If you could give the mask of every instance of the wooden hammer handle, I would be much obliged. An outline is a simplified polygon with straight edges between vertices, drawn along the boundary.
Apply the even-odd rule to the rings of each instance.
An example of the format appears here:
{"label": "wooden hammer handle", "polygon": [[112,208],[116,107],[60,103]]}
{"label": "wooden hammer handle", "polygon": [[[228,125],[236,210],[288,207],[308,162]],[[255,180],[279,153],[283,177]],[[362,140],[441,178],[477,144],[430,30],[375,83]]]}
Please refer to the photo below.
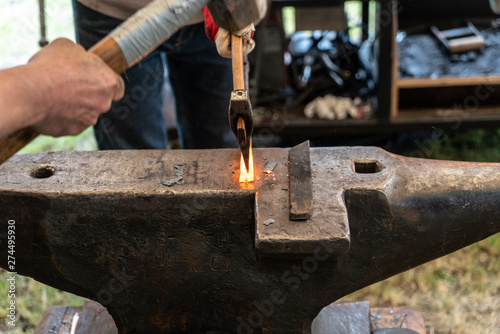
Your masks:
{"label": "wooden hammer handle", "polygon": [[[122,51],[113,38],[107,36],[88,51],[95,54],[105,61],[116,73],[120,74],[128,68],[128,64],[123,55]],[[4,138],[0,139],[0,164],[2,164],[12,156],[38,136],[39,134],[33,127],[28,127],[17,131]]]}
{"label": "wooden hammer handle", "polygon": [[233,83],[233,90],[245,90],[244,67],[242,38],[231,34],[231,45],[232,61]]}
{"label": "wooden hammer handle", "polygon": [[120,47],[114,39],[109,36],[108,35],[88,50],[89,52],[94,54],[101,58],[108,66],[118,74],[122,74],[126,70],[129,68],[129,64],[128,64]]}
{"label": "wooden hammer handle", "polygon": [[17,131],[6,137],[0,140],[0,165],[7,160],[30,142],[40,134],[37,131],[31,127],[29,127]]}

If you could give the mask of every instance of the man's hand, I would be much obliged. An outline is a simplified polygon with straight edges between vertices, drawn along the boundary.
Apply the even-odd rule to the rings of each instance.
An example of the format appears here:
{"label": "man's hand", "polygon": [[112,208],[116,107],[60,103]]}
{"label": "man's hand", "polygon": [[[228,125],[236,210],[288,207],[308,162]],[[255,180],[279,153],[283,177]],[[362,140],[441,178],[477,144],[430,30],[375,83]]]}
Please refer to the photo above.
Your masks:
{"label": "man's hand", "polygon": [[124,83],[121,77],[114,72],[97,56],[87,52],[80,46],[66,39],[57,39],[32,57],[26,67],[29,71],[28,78],[32,83],[32,91],[36,98],[38,105],[34,106],[38,111],[37,120],[32,126],[40,133],[53,136],[74,135],[97,123],[99,115],[108,111],[112,102],[121,99],[124,93]]}

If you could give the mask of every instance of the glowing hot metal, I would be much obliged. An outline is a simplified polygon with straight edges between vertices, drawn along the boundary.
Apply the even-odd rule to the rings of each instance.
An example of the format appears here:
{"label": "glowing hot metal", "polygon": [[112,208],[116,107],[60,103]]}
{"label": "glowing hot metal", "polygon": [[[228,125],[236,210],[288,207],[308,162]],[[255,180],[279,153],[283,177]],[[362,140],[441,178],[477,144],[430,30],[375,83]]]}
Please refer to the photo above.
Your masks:
{"label": "glowing hot metal", "polygon": [[243,155],[241,153],[240,166],[240,176],[239,181],[240,183],[247,182],[254,182],[254,172],[253,153],[252,146],[250,143],[249,163],[249,167],[248,172],[245,166],[245,164],[243,159]]}

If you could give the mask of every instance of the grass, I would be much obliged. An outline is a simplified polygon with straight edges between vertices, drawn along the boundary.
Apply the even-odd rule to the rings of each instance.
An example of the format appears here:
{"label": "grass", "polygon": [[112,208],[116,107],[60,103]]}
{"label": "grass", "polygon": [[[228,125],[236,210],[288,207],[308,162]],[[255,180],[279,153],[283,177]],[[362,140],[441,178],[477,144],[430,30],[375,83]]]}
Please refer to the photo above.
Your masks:
{"label": "grass", "polygon": [[355,301],[368,300],[373,305],[385,307],[403,306],[413,308],[421,312],[424,317],[428,333],[441,334],[464,334],[474,333],[489,334],[500,333],[500,235],[496,235],[449,255],[418,267],[356,292],[343,298],[344,301]]}
{"label": "grass", "polygon": [[[391,278],[347,296],[342,300],[369,300],[373,306],[406,306],[419,310],[423,314],[430,334],[443,334],[478,333],[487,334],[500,333],[500,234],[452,254]],[[36,0],[6,0],[9,4],[3,4],[0,13],[0,69],[24,63],[38,50],[38,26],[32,22],[38,22]],[[8,286],[6,280],[10,275],[5,271],[0,270],[0,332],[13,334],[32,333],[43,310],[52,305],[82,305],[83,298],[57,290],[25,277],[17,276],[18,326],[10,330],[5,326],[6,306]],[[500,129],[481,129],[446,133],[440,139],[426,143],[425,158],[478,161],[500,161]],[[70,0],[46,0],[47,12],[48,40],[63,36],[73,39],[72,18]],[[57,150],[90,150],[96,147],[91,130],[87,130],[81,136],[55,139],[49,137],[41,136],[24,149],[22,153]],[[352,7],[348,7],[349,15],[354,15]]]}
{"label": "grass", "polygon": [[449,160],[477,161],[480,162],[500,162],[500,129],[473,129],[471,130],[458,132],[456,131],[446,132],[437,140],[431,142],[428,154],[430,158]]}
{"label": "grass", "polygon": [[[0,332],[12,334],[25,333],[33,333],[36,325],[38,323],[40,316],[45,309],[53,305],[71,305],[78,306],[82,305],[85,299],[53,288],[26,277],[16,276],[16,311],[19,316],[15,328],[7,327],[4,321],[0,324]],[[3,270],[0,274],[0,296],[7,296],[9,287],[6,280],[11,275]],[[4,304],[7,298],[0,298],[0,319],[6,319],[7,313],[7,305]]]}

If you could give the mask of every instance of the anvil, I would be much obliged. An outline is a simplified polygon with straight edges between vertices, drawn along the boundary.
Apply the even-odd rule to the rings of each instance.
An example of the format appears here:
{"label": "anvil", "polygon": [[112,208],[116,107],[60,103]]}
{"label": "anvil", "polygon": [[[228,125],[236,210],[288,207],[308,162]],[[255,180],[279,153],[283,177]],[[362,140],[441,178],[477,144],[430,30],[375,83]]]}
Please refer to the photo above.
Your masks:
{"label": "anvil", "polygon": [[290,182],[297,164],[287,148],[254,149],[256,179],[254,183],[239,183],[239,149],[214,150],[54,152],[15,156],[0,168],[0,265],[7,269],[7,239],[8,221],[15,221],[16,235],[15,271],[44,283],[97,301],[107,308],[121,333],[310,333],[312,321],[324,306],[354,291],[454,251],[499,232],[500,164],[454,162],[408,158],[371,147],[339,147],[305,149],[310,166],[312,211],[301,220],[290,220],[290,192],[298,188]]}

